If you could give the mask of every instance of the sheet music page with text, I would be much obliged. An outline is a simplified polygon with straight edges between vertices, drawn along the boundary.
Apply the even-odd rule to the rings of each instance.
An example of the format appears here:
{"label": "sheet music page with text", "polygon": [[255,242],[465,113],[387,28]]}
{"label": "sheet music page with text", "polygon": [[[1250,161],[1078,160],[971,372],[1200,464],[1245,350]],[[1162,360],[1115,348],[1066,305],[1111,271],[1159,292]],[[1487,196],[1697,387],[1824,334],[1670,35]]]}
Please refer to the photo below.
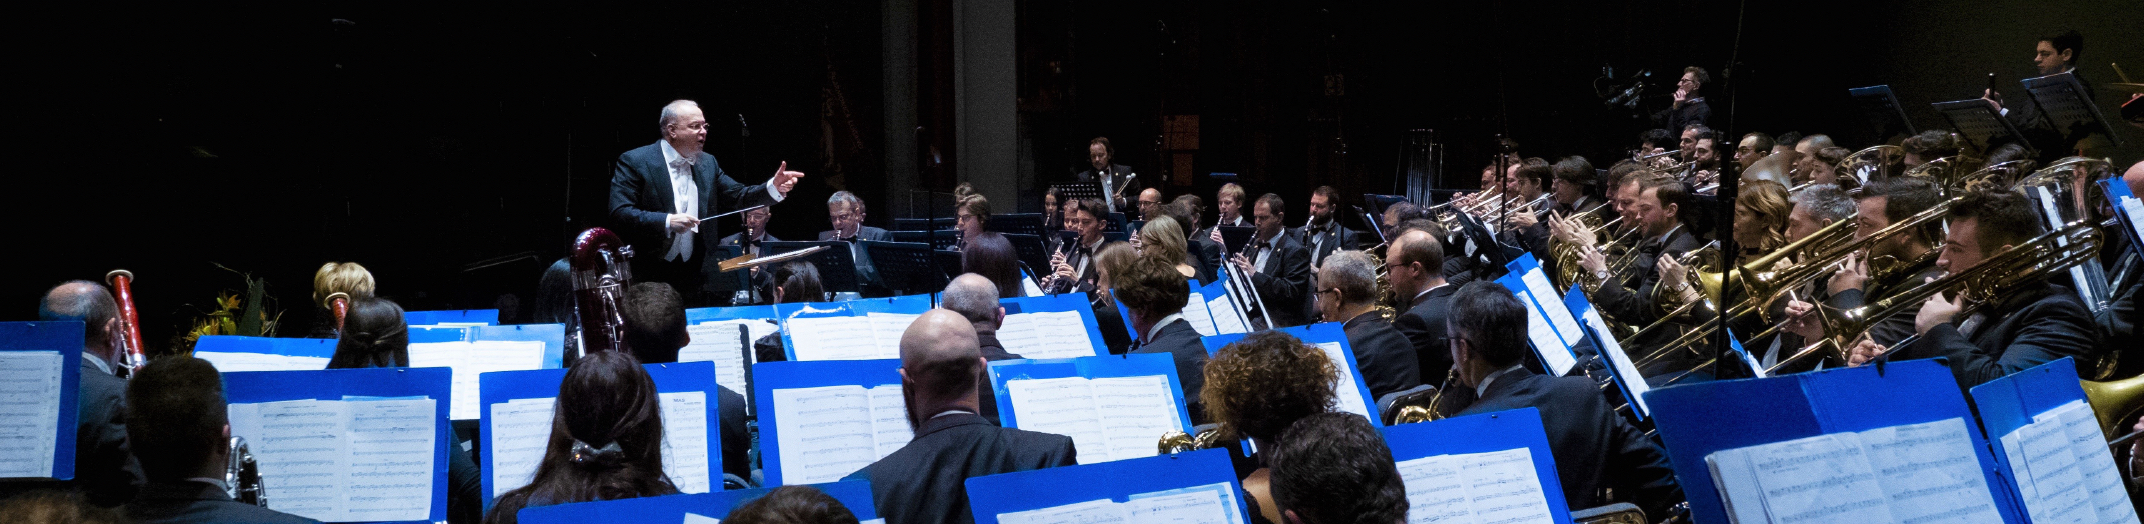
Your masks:
{"label": "sheet music page with text", "polygon": [[347,407],[349,419],[349,484],[347,512],[343,520],[372,522],[393,521],[422,521],[430,519],[438,431],[435,399],[372,400],[333,402]]}
{"label": "sheet music page with text", "polygon": [[23,477],[49,477],[53,475],[56,458],[60,413],[63,396],[63,375],[68,356],[54,351],[0,351],[0,478]]}
{"label": "sheet music page with text", "polygon": [[532,482],[534,473],[547,450],[555,409],[555,398],[532,398],[491,404],[489,408],[491,417],[485,452],[493,457],[488,473],[493,479],[492,497],[497,497]]}
{"label": "sheet music page with text", "polygon": [[1215,324],[1203,293],[1194,291],[1190,293],[1186,305],[1180,312],[1186,320],[1190,322],[1195,330],[1202,336],[1214,336],[1218,334]]}
{"label": "sheet music page with text", "polygon": [[891,454],[907,444],[913,437],[913,428],[908,422],[908,415],[901,384],[885,384],[869,388],[866,393],[871,411],[874,439],[875,460]]}
{"label": "sheet music page with text", "polygon": [[1884,492],[1855,433],[1840,433],[1804,438],[1748,448],[1751,468],[1759,472],[1758,481],[1763,502],[1773,522],[1896,522],[1886,503]]}
{"label": "sheet music page with text", "polygon": [[747,342],[739,342],[745,328],[739,323],[725,321],[696,324],[688,327],[690,343],[679,351],[678,362],[710,361],[714,363],[717,385],[739,392],[747,390],[745,376],[749,363],[745,355],[751,351]]}
{"label": "sheet music page with text", "polygon": [[1207,299],[1207,306],[1214,319],[1214,328],[1217,334],[1231,334],[1246,333],[1248,330],[1241,312],[1234,305],[1229,296],[1223,295]]}
{"label": "sheet music page with text", "polygon": [[1108,443],[1109,461],[1159,455],[1157,443],[1162,435],[1171,431],[1185,431],[1176,401],[1165,376],[1150,375],[1144,376],[1100,378],[1091,379],[1089,383]]}
{"label": "sheet music page with text", "polygon": [[1911,522],[2001,522],[1992,494],[1986,483],[1964,418],[1952,419],[1874,429],[1860,432],[1860,440],[1867,449],[1867,457],[1882,486],[1893,516]]}
{"label": "sheet music page with text", "polygon": [[868,312],[866,317],[872,329],[877,350],[876,359],[891,359],[900,358],[900,341],[906,330],[921,314],[912,314]]}
{"label": "sheet music page with text", "polygon": [[1408,524],[1433,524],[1471,522],[1473,516],[1465,482],[1460,472],[1462,459],[1452,455],[1437,455],[1396,462],[1410,504],[1407,519]]}
{"label": "sheet music page with text", "polygon": [[1335,385],[1337,408],[1341,411],[1361,415],[1370,420],[1374,426],[1382,423],[1371,415],[1368,406],[1359,389],[1359,384],[1355,379],[1355,371],[1350,364],[1340,342],[1321,342],[1315,344],[1331,361],[1336,369],[1337,381]]}
{"label": "sheet music page with text", "polygon": [[855,317],[815,317],[811,318],[792,318],[787,321],[786,331],[793,346],[791,349],[798,361],[855,360],[869,360],[882,358],[871,324],[868,320]]}
{"label": "sheet music page with text", "polygon": [[1024,430],[1063,435],[1073,438],[1077,453],[1077,463],[1092,464],[1110,460],[1110,453],[1107,438],[1089,381],[1081,376],[1048,379],[1013,380],[1005,382],[1017,427]]}
{"label": "sheet music page with text", "polygon": [[1477,522],[1524,523],[1553,524],[1553,515],[1548,505],[1529,448],[1517,448],[1494,452],[1456,455],[1461,458],[1459,468],[1466,484],[1470,508]]}
{"label": "sheet music page with text", "polygon": [[808,388],[777,389],[772,392],[774,409],[777,414],[777,440],[784,484],[808,484],[835,481],[875,462],[878,458],[871,404],[867,391],[860,386],[846,385]]}
{"label": "sheet music page with text", "polygon": [[712,490],[714,474],[710,466],[707,411],[707,393],[703,391],[659,393],[659,403],[663,419],[663,469],[681,493],[706,493]]}

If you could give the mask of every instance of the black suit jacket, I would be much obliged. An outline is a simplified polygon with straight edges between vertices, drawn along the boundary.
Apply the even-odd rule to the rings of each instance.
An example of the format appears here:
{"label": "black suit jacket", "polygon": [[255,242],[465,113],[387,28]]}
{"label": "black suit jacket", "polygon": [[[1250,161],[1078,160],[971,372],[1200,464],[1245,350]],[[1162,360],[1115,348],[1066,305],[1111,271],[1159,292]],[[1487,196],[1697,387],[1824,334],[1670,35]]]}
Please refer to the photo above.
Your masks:
{"label": "black suit jacket", "polygon": [[1459,286],[1448,284],[1432,290],[1411,300],[1409,309],[1397,315],[1393,321],[1393,327],[1409,340],[1420,366],[1419,377],[1424,380],[1441,382],[1449,373],[1453,365],[1446,339],[1446,311]]}
{"label": "black suit jacket", "polygon": [[76,474],[71,484],[85,493],[93,504],[110,507],[122,504],[134,497],[145,479],[137,459],[131,454],[125,427],[127,412],[124,396],[128,381],[102,369],[88,359],[97,358],[81,353],[76,453]]}
{"label": "black suit jacket", "polygon": [[[1900,275],[1885,282],[1869,281],[1864,289],[1848,289],[1833,295],[1826,300],[1827,305],[1844,310],[1863,306],[1869,301],[1869,297],[1887,297],[1896,293],[1905,291],[1923,282],[1928,278],[1942,276],[1945,272],[1934,264],[1936,260],[1932,258],[1917,267],[1904,271],[1899,271]],[[1921,303],[1912,303],[1895,314],[1877,321],[1868,328],[1867,332],[1875,343],[1886,346],[1893,345],[1915,334],[1915,322]]]}
{"label": "black suit jacket", "polygon": [[125,512],[129,519],[142,524],[318,524],[318,521],[279,512],[262,507],[233,500],[221,489],[211,484],[188,481],[157,481],[146,484],[136,499],[126,505]]}
{"label": "black suit jacket", "polygon": [[1658,112],[1653,115],[1653,120],[1660,123],[1675,136],[1680,136],[1686,126],[1693,124],[1705,124],[1709,119],[1711,112],[1708,104],[1702,96],[1689,98],[1680,108],[1671,107]]}
{"label": "black suit jacket", "polygon": [[[881,241],[892,241],[892,236],[887,230],[880,228],[864,225],[859,225],[856,238],[860,240]],[[833,241],[838,239],[835,237],[836,231],[830,230],[818,233],[817,241]]]}
{"label": "black suit jacket", "polygon": [[[1289,327],[1308,324],[1313,314],[1310,252],[1292,236],[1283,230],[1271,240],[1273,253],[1269,256],[1264,269],[1251,276],[1251,281],[1274,324],[1273,328]],[[1246,254],[1254,263],[1256,259],[1247,246]]]}
{"label": "black suit jacket", "polygon": [[878,514],[889,524],[973,524],[965,483],[969,478],[1076,464],[1076,451],[1071,437],[998,427],[977,415],[956,414],[929,419],[915,432],[914,439],[898,450],[842,480],[869,480]]}
{"label": "black suit jacket", "polygon": [[[1651,324],[1667,312],[1656,308],[1652,296],[1658,277],[1654,268],[1660,255],[1680,256],[1687,251],[1700,247],[1701,243],[1686,227],[1678,229],[1672,237],[1665,240],[1655,238],[1644,241],[1635,248],[1641,252],[1623,271],[1613,276],[1590,296],[1598,309],[1623,324],[1641,326]],[[1657,360],[1640,371],[1647,377],[1690,369],[1704,357],[1688,351],[1682,351]],[[1665,344],[1678,336],[1674,329],[1660,329],[1640,340],[1621,341],[1621,345],[1628,350],[1648,352]],[[1634,358],[1643,358],[1643,353],[1633,351]],[[1616,263],[1612,256],[1607,262]]]}
{"label": "black suit jacket", "polygon": [[[1122,195],[1122,198],[1114,198],[1113,211],[1128,213],[1136,209],[1134,203],[1143,187],[1137,178],[1132,178],[1133,171],[1130,167],[1118,164],[1112,164],[1107,171],[1110,183],[1104,188],[1104,192]],[[1095,170],[1090,169],[1077,174],[1077,181],[1083,183],[1102,183]]]}
{"label": "black suit jacket", "polygon": [[[720,246],[735,246],[746,247],[743,251],[747,254],[755,254],[758,245],[748,246],[744,246],[744,232],[737,232],[721,238],[717,245]],[[764,234],[758,242],[778,242],[782,240],[769,234]]]}
{"label": "black suit jacket", "polygon": [[2069,289],[2043,283],[2019,291],[1998,305],[1989,307],[1971,335],[1964,334],[1955,322],[1933,327],[1914,343],[1900,349],[1891,359],[1946,357],[1961,387],[1969,388],[2003,376],[2065,357],[2074,357],[2080,376],[2090,376],[2099,352],[2097,330],[2092,314]]}
{"label": "black suit jacket", "polygon": [[1311,252],[1311,268],[1319,267],[1325,257],[1338,250],[1359,250],[1358,233],[1338,223],[1338,218],[1336,217],[1322,233],[1307,225],[1293,230],[1299,243]]}
{"label": "black suit jacket", "polygon": [[1374,398],[1380,398],[1389,393],[1404,390],[1423,383],[1418,355],[1408,339],[1375,310],[1346,321],[1343,325],[1349,344],[1364,382]]}
{"label": "black suit jacket", "polygon": [[[1592,380],[1579,377],[1549,377],[1522,368],[1505,373],[1491,380],[1479,399],[1455,417],[1530,407],[1538,408],[1569,508],[1579,509],[1626,501],[1639,505],[1655,521],[1666,517],[1668,508],[1684,500],[1664,452],[1609,407]],[[1602,488],[1612,488],[1618,501],[1601,497]]]}
{"label": "black suit jacket", "polygon": [[[614,163],[609,200],[610,227],[635,249],[635,263],[657,262],[667,253],[669,245],[667,218],[674,206],[674,196],[667,165],[659,142],[626,151]],[[731,210],[757,205],[773,205],[775,201],[765,185],[742,185],[729,178],[710,154],[702,152],[697,155],[693,171],[700,209],[694,216],[706,217]],[[712,224],[703,224],[696,237],[694,258],[700,259],[707,266],[702,268],[703,274],[715,266],[705,257],[706,248],[717,243],[709,240],[720,238]]]}
{"label": "black suit jacket", "polygon": [[1092,260],[1092,256],[1101,252],[1113,243],[1105,238],[1085,255],[1076,254],[1077,246],[1066,246],[1061,251],[1067,254],[1066,262],[1078,269],[1081,256],[1089,257],[1087,263],[1079,272],[1077,280],[1056,280],[1049,289],[1044,289],[1045,293],[1054,294],[1077,292],[1089,293],[1090,298],[1099,292],[1098,287],[1099,269],[1097,264]]}
{"label": "black suit jacket", "polygon": [[[992,424],[1001,425],[996,403],[994,385],[990,379],[987,368],[979,370],[979,402],[980,414]],[[983,358],[987,361],[1016,360],[1025,358],[1019,355],[1007,352],[995,334],[995,328],[987,330],[978,330],[978,337]]]}
{"label": "black suit jacket", "polygon": [[1209,357],[1201,341],[1201,336],[1188,321],[1178,320],[1161,327],[1152,340],[1147,341],[1131,353],[1165,353],[1173,356],[1181,388],[1185,396],[1185,402],[1195,424],[1206,423],[1203,404],[1199,399],[1204,380],[1203,369]]}

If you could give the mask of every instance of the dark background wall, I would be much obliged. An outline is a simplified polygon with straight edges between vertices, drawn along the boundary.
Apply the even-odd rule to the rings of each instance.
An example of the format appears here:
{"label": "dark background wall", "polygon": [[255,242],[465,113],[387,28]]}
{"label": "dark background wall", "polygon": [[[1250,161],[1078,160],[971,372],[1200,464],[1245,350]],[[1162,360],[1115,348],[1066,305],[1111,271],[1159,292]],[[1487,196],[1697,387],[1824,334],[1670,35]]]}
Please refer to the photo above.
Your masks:
{"label": "dark background wall", "polygon": [[[888,150],[884,115],[922,106],[923,122],[945,126],[957,80],[942,72],[962,2],[817,1],[487,7],[397,3],[221,7],[44,5],[11,17],[13,48],[4,65],[14,89],[5,111],[4,215],[15,234],[10,276],[0,283],[1,320],[30,320],[38,293],[61,280],[132,269],[152,347],[182,330],[220,291],[241,285],[212,262],[265,278],[285,315],[283,335],[303,334],[316,315],[307,302],[312,270],[327,260],[359,260],[380,277],[382,293],[412,309],[491,308],[501,294],[530,294],[541,268],[562,255],[570,235],[602,222],[611,159],[656,138],[656,110],[670,98],[697,98],[711,120],[709,149],[738,180],[756,184],[784,160],[812,175],[775,214],[775,235],[806,238],[827,226],[821,203],[835,189],[855,190],[880,211],[912,183],[890,183],[888,163],[915,156]],[[1015,1],[1014,67],[1019,79],[1016,128],[980,131],[1017,134],[1021,168],[1009,174],[1020,201],[998,206],[1032,212],[1039,190],[1081,168],[1086,138],[1108,135],[1150,184],[1177,167],[1155,151],[1162,115],[1199,115],[1199,146],[1168,191],[1211,194],[1210,172],[1239,172],[1254,192],[1287,196],[1296,222],[1314,185],[1335,184],[1346,194],[1391,191],[1400,130],[1435,129],[1450,173],[1476,173],[1495,134],[1507,133],[1527,156],[1586,155],[1604,166],[1650,125],[1600,103],[1596,82],[1610,65],[1620,77],[1652,69],[1660,105],[1682,65],[1706,66],[1717,121],[1733,130],[1827,132],[1856,147],[1873,142],[1845,97],[1846,88],[1889,83],[1922,128],[1940,125],[1926,103],[1974,97],[1990,71],[2009,85],[2027,75],[2035,36],[2066,26],[2085,32],[2084,77],[2116,82],[2109,60],[2144,74],[2144,45],[2129,2],[2113,0],[1961,5],[1955,2],[1819,3],[1640,2]],[[886,102],[888,68],[918,67],[912,98]],[[2107,153],[2123,164],[2144,156],[2144,133],[2123,126],[2127,147]],[[915,34],[913,52],[885,48],[887,34]],[[955,176],[923,176],[921,186],[949,191]],[[2103,87],[2098,102],[2110,114],[2124,97]],[[890,33],[886,20],[918,20]],[[936,129],[914,140],[945,140]]]}

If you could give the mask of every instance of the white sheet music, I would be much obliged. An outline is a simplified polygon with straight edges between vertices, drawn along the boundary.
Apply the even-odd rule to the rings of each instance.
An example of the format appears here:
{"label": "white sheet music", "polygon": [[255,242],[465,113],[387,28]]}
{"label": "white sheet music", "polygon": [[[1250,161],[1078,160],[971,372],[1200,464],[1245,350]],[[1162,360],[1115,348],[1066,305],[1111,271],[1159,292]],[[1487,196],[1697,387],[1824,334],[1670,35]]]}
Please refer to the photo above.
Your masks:
{"label": "white sheet music", "polygon": [[1021,280],[1021,285],[1026,297],[1037,297],[1042,296],[1045,294],[1032,278],[1025,276],[1024,270]]}
{"label": "white sheet music", "polygon": [[740,342],[746,331],[745,322],[758,323],[757,321],[719,321],[701,323],[687,327],[691,342],[679,351],[678,362],[710,361],[714,363],[716,384],[734,391],[747,391],[745,373],[750,364],[748,354],[752,353],[748,341]]}
{"label": "white sheet music", "polygon": [[1455,523],[1471,521],[1473,516],[1464,479],[1460,473],[1462,459],[1452,455],[1438,455],[1396,462],[1409,504],[1407,524]]}
{"label": "white sheet music", "polygon": [[493,480],[492,496],[496,497],[530,483],[537,468],[546,452],[553,421],[555,398],[537,398],[533,399],[518,399],[489,405],[491,424],[486,433],[485,453],[492,455],[492,464],[486,465]]}
{"label": "white sheet music", "polygon": [[1000,514],[998,518],[999,524],[1122,524],[1130,522],[1123,506],[1106,499],[1017,512]]}
{"label": "white sheet music", "polygon": [[1023,511],[998,514],[998,524],[1241,524],[1241,515],[1234,495],[1235,487],[1227,482],[1162,491],[1129,495],[1127,502],[1119,503],[1104,499]]}
{"label": "white sheet music", "polygon": [[[912,436],[912,430],[905,426],[905,409],[899,401],[899,386],[883,385],[869,389],[852,385],[807,388],[776,389],[772,391],[777,441],[783,482],[792,485],[834,481],[869,465],[900,447],[882,447],[879,441],[899,439],[903,443]],[[902,426],[895,427],[887,418],[900,421]]]}
{"label": "white sheet music", "polygon": [[1501,451],[1460,455],[1460,467],[1469,496],[1469,505],[1476,521],[1506,523],[1553,523],[1553,516],[1548,506],[1529,448],[1516,448]]}
{"label": "white sheet music", "polygon": [[1733,522],[1912,522],[1971,523],[2003,521],[1979,463],[1966,418],[1951,419],[1871,429],[1857,433],[1836,433],[1715,452],[1705,457]]}
{"label": "white sheet music", "polygon": [[720,524],[721,520],[716,518],[687,512],[683,517],[682,524]]}
{"label": "white sheet music", "polygon": [[1618,379],[1619,387],[1623,388],[1628,396],[1633,407],[1644,417],[1650,417],[1649,406],[1644,397],[1644,393],[1649,390],[1649,384],[1644,381],[1628,354],[1625,353],[1596,309],[1587,309],[1582,315],[1582,319],[1589,328],[1602,335],[1599,339],[1601,355],[1609,360]]}
{"label": "white sheet music", "polygon": [[258,353],[197,351],[192,356],[208,361],[216,367],[219,372],[282,371],[305,371],[325,369],[330,359],[325,357],[294,356]]}
{"label": "white sheet music", "polygon": [[1375,426],[1382,423],[1371,415],[1367,403],[1363,397],[1355,377],[1355,369],[1350,363],[1340,343],[1336,342],[1321,342],[1314,345],[1323,351],[1326,357],[1333,363],[1337,373],[1335,389],[1337,406],[1338,410],[1364,416]]}
{"label": "white sheet music", "polygon": [[[1035,312],[1006,315],[1005,326],[1000,329],[999,338],[1006,351],[1030,359],[1047,359],[1086,357],[1098,355],[1083,319],[1077,311]],[[1010,340],[1006,338],[1007,329],[1011,329],[1015,338]]]}
{"label": "white sheet music", "polygon": [[1190,293],[1186,305],[1180,312],[1186,320],[1190,322],[1195,330],[1202,336],[1214,336],[1218,334],[1213,318],[1202,293],[1194,291]]}
{"label": "white sheet music", "polygon": [[411,343],[408,348],[411,368],[448,367],[452,369],[449,415],[451,420],[472,420],[480,418],[479,375],[487,372],[533,370],[543,368],[544,344],[538,341],[477,341],[466,342]]}
{"label": "white sheet music", "polygon": [[1885,494],[1856,435],[1844,433],[1818,436],[1748,448],[1753,468],[1760,473],[1758,480],[1764,501],[1773,522],[1897,522],[1885,502]]}
{"label": "white sheet music", "polygon": [[1220,296],[1207,299],[1207,307],[1214,320],[1214,328],[1217,334],[1235,334],[1248,332],[1243,315],[1234,305],[1229,296],[1225,293]]}
{"label": "white sheet music", "polygon": [[1127,519],[1135,524],[1233,524],[1234,520],[1229,516],[1236,511],[1234,506],[1223,506],[1224,500],[1216,491],[1200,490],[1159,496],[1135,498],[1123,503]]}
{"label": "white sheet music", "polygon": [[0,478],[51,477],[54,472],[58,425],[63,394],[63,374],[68,356],[54,351],[0,351]]}
{"label": "white sheet music", "polygon": [[2022,493],[2027,510],[2034,522],[2093,523],[2138,521],[2110,452],[2089,407],[2081,401],[2072,402],[2034,416],[2034,421],[2000,439]]}
{"label": "white sheet music", "polygon": [[327,522],[418,520],[429,519],[437,448],[436,400],[429,399],[337,401],[304,400],[228,405],[233,435],[243,437],[258,461],[264,482],[275,490],[269,508]]}
{"label": "white sheet music", "polygon": [[710,465],[707,408],[707,393],[703,391],[661,393],[658,395],[663,419],[663,470],[681,493],[706,493],[711,491],[713,473]]}
{"label": "white sheet music", "polygon": [[[1146,512],[1155,518],[1172,519],[1190,519],[1177,521],[1204,522],[1208,521],[1226,524],[1242,524],[1244,517],[1238,510],[1237,487],[1232,482],[1217,483],[1129,495],[1127,508],[1133,509],[1133,520],[1143,519],[1136,510],[1142,507],[1151,507],[1155,511]],[[1155,498],[1174,497],[1188,494],[1195,494],[1215,501],[1214,505],[1208,506],[1203,502],[1191,501],[1190,505],[1218,509],[1221,513],[1217,516],[1205,510],[1195,511],[1176,511],[1172,508],[1145,506],[1130,506],[1129,503]],[[1183,505],[1185,501],[1178,501],[1177,505]],[[1217,518],[1226,520],[1213,520]]]}
{"label": "white sheet music", "polygon": [[1859,433],[1860,442],[1867,448],[1867,457],[1882,486],[1893,516],[1907,522],[1998,522],[2002,521],[1982,472],[1964,418],[1953,418],[1932,422],[1873,429]]}
{"label": "white sheet music", "polygon": [[1557,376],[1565,376],[1576,363],[1575,357],[1568,346],[1552,327],[1550,322],[1544,319],[1538,308],[1547,306],[1526,290],[1518,290],[1513,292],[1521,302],[1527,314],[1528,340],[1546,368]]}
{"label": "white sheet music", "polygon": [[2076,456],[2084,478],[2085,487],[2101,523],[2133,523],[2139,520],[2113,456],[2091,408],[2083,400],[2076,400],[2041,415],[2035,418],[2065,427],[2065,434],[2070,440],[2070,448]]}
{"label": "white sheet music", "polygon": [[1006,383],[1016,427],[1025,430],[1064,435],[1073,438],[1080,464],[1154,456],[1159,452],[1154,444],[1165,432],[1185,430],[1178,403],[1165,377],[1157,375],[1097,378],[1071,377],[1044,379],[1011,380]]}
{"label": "white sheet music", "polygon": [[882,312],[868,312],[865,316],[871,326],[880,359],[889,359],[900,358],[900,340],[907,329],[921,314],[886,313]]}
{"label": "white sheet music", "polygon": [[787,321],[786,329],[794,356],[800,361],[848,360],[869,360],[887,358],[898,358],[898,351],[890,356],[883,355],[878,346],[871,323],[867,320],[847,316],[835,317],[792,318]]}
{"label": "white sheet music", "polygon": [[1521,279],[1530,295],[1536,298],[1541,309],[1546,312],[1547,320],[1566,347],[1578,344],[1581,338],[1581,332],[1576,320],[1564,303],[1555,299],[1560,296],[1541,269],[1533,268],[1522,275]]}

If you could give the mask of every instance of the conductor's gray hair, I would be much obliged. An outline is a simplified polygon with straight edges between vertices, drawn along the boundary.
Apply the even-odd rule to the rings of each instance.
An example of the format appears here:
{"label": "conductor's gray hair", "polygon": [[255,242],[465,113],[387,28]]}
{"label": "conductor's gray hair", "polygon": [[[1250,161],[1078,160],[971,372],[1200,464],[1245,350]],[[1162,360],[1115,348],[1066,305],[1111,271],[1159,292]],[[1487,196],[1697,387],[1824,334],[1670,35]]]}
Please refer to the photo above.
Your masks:
{"label": "conductor's gray hair", "polygon": [[685,107],[699,108],[695,101],[687,99],[679,99],[666,104],[661,111],[659,123],[659,132],[666,133],[671,125],[675,123],[679,117],[679,111]]}

